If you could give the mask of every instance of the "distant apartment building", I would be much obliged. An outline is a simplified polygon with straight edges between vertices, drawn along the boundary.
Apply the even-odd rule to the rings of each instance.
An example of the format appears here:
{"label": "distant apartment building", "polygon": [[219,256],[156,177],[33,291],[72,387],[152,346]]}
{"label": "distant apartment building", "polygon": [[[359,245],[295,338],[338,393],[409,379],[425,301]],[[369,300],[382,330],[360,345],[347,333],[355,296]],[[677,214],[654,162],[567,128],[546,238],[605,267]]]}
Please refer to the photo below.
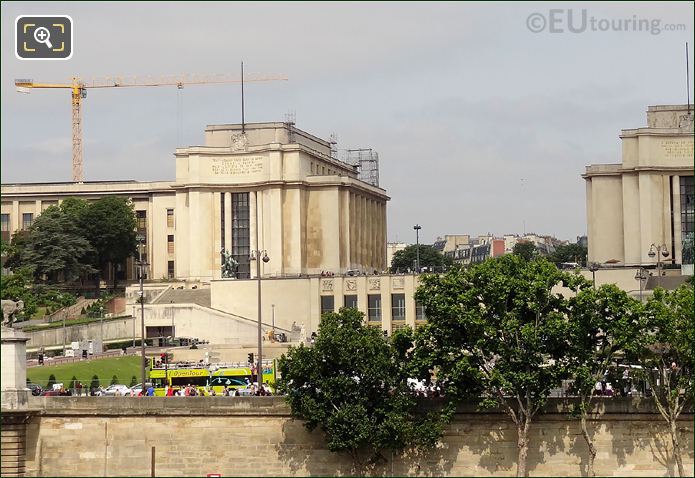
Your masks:
{"label": "distant apartment building", "polygon": [[504,240],[500,238],[496,238],[491,235],[481,236],[471,239],[469,235],[466,235],[467,243],[458,243],[455,249],[442,252],[447,256],[451,258],[456,263],[465,265],[479,263],[491,257],[497,257],[505,254],[504,245]]}
{"label": "distant apartment building", "polygon": [[470,235],[466,234],[458,234],[456,235],[446,235],[443,237],[438,237],[436,241],[434,242],[433,247],[440,252],[444,254],[454,251],[461,246],[466,246],[470,244]]}

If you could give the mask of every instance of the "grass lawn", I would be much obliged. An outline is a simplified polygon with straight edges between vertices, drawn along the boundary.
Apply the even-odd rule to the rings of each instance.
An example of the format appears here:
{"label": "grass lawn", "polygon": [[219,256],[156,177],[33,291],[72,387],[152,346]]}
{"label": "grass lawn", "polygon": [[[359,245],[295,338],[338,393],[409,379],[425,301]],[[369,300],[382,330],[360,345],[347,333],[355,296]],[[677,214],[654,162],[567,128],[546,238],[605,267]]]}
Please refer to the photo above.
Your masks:
{"label": "grass lawn", "polygon": [[101,386],[108,386],[111,382],[114,375],[118,378],[116,383],[130,385],[133,376],[137,377],[135,383],[140,383],[140,356],[135,356],[98,359],[59,365],[49,365],[27,368],[27,378],[33,383],[45,387],[51,374],[55,376],[55,383],[63,383],[66,388],[70,385],[73,376],[86,386],[90,384],[94,375],[98,376]]}

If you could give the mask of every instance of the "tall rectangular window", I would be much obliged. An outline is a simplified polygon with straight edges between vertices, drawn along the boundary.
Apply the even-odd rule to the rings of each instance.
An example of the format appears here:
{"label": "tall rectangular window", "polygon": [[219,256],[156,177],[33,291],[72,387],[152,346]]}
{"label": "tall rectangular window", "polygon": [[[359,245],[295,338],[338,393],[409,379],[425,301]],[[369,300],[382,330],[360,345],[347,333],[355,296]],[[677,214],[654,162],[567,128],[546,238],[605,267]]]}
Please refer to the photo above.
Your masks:
{"label": "tall rectangular window", "polygon": [[357,309],[358,308],[358,304],[357,295],[345,295],[344,298],[344,307]]}
{"label": "tall rectangular window", "polygon": [[145,231],[147,228],[147,215],[145,210],[137,210],[136,213],[136,227],[139,233],[140,232]]}
{"label": "tall rectangular window", "polygon": [[169,254],[174,254],[174,235],[168,235],[167,238],[167,250]]}
{"label": "tall rectangular window", "polygon": [[321,314],[322,316],[325,312],[326,313],[334,312],[334,296],[330,295],[332,296],[321,296]]}
{"label": "tall rectangular window", "polygon": [[250,215],[249,206],[249,193],[232,193],[232,243],[231,254],[238,264],[237,278],[250,278],[250,228],[249,219]]}
{"label": "tall rectangular window", "polygon": [[1,227],[0,227],[2,235],[2,240],[6,242],[10,242],[10,214],[6,214],[2,213],[0,217],[1,217],[0,224],[1,222]]}
{"label": "tall rectangular window", "polygon": [[33,222],[33,213],[23,213],[22,216],[22,230],[28,230],[31,226]]}
{"label": "tall rectangular window", "polygon": [[682,249],[682,264],[694,264],[693,249],[695,246],[695,185],[693,176],[684,176],[680,178],[681,217]]}
{"label": "tall rectangular window", "polygon": [[416,302],[416,321],[422,321],[426,320],[425,310],[424,306]]}
{"label": "tall rectangular window", "polygon": [[392,294],[392,321],[405,321],[406,308],[405,307],[405,294],[401,293]]}
{"label": "tall rectangular window", "polygon": [[224,265],[224,253],[227,247],[225,241],[226,240],[225,235],[225,194],[224,192],[220,194],[221,208],[221,219],[220,223],[221,231],[220,238],[221,236],[221,248],[220,255],[221,253],[220,263]]}
{"label": "tall rectangular window", "polygon": [[169,228],[173,228],[175,227],[174,218],[174,209],[170,208],[168,209],[167,210],[167,227]]}
{"label": "tall rectangular window", "polygon": [[167,274],[169,279],[174,279],[175,277],[175,263],[173,260],[169,260],[171,261],[168,261]]}
{"label": "tall rectangular window", "polygon": [[368,295],[368,320],[371,322],[381,322],[381,294],[374,294],[372,295]]}

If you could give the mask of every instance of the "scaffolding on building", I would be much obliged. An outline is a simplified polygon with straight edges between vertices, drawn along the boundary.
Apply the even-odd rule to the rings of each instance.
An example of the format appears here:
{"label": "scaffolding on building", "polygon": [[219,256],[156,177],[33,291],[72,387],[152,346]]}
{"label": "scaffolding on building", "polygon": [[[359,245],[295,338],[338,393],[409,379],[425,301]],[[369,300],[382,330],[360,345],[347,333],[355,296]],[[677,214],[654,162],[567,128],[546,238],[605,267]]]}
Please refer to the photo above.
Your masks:
{"label": "scaffolding on building", "polygon": [[374,186],[379,187],[379,160],[378,153],[369,148],[353,149],[342,150],[341,161],[342,161],[355,167],[358,174],[358,179]]}

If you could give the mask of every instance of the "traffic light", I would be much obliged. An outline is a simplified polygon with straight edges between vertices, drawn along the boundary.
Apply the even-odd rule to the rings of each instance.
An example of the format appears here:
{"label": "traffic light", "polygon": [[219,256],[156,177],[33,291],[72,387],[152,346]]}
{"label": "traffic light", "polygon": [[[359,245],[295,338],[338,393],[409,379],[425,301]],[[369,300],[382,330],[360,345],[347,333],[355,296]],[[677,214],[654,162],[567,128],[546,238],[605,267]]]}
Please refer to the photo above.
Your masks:
{"label": "traffic light", "polygon": [[248,362],[249,364],[253,364],[254,362],[254,353],[249,353],[248,356]]}

